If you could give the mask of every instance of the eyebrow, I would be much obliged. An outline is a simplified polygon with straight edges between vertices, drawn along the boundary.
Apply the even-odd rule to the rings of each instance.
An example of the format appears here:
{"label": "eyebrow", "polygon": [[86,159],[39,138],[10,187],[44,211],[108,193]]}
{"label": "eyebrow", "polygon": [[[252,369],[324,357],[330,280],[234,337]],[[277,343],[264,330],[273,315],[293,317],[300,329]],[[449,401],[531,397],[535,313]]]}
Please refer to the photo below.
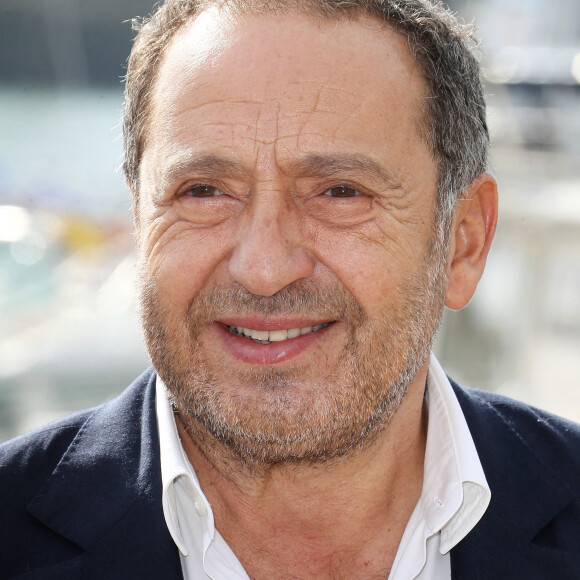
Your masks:
{"label": "eyebrow", "polygon": [[393,189],[403,188],[401,182],[394,175],[378,162],[365,155],[359,154],[329,155],[324,155],[314,154],[289,163],[289,168],[292,174],[308,177],[333,177],[348,174],[362,174],[373,177],[380,180]]}
{"label": "eyebrow", "polygon": [[200,174],[207,177],[222,177],[226,175],[230,177],[238,177],[249,178],[249,173],[245,167],[240,163],[233,160],[216,155],[210,154],[205,155],[188,154],[180,156],[169,164],[162,173],[161,180],[161,190],[163,190],[170,184],[192,174]]}
{"label": "eyebrow", "polygon": [[[291,161],[285,164],[283,168],[283,173],[297,177],[316,177],[320,178],[339,177],[346,174],[363,175],[380,180],[392,189],[398,189],[403,188],[401,182],[381,164],[366,155],[360,154],[309,154],[300,159]],[[163,172],[161,180],[162,190],[168,185],[192,174],[199,174],[204,176],[217,178],[226,176],[232,178],[251,179],[252,171],[240,162],[214,154],[199,154],[187,154],[178,156]]]}

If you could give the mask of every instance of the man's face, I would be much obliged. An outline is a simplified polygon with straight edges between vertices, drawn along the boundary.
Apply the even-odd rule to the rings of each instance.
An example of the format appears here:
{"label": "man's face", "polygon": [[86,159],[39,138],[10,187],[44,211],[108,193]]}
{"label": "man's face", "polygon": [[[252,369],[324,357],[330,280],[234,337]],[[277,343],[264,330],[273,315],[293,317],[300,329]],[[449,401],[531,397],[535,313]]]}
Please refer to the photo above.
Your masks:
{"label": "man's face", "polygon": [[318,22],[304,15],[256,16],[227,20],[211,8],[182,30],[168,49],[156,80],[151,119],[140,175],[139,245],[143,320],[149,351],[157,371],[167,384],[185,421],[202,427],[243,457],[266,462],[329,459],[365,445],[388,422],[427,356],[444,301],[445,255],[434,249],[434,208],[437,174],[429,149],[420,136],[424,84],[403,37],[373,21]]}

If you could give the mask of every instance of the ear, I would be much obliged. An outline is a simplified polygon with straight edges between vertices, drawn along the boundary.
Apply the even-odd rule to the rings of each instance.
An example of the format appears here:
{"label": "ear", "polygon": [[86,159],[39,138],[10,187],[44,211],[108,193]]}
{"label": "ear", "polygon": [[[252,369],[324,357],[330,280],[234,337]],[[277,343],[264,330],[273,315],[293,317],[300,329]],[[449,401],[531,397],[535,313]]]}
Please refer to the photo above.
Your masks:
{"label": "ear", "polygon": [[486,261],[497,224],[498,206],[497,184],[495,180],[490,174],[484,173],[475,180],[461,199],[457,203],[450,235],[448,283],[445,303],[450,309],[459,310],[468,304],[474,293],[484,270]]}

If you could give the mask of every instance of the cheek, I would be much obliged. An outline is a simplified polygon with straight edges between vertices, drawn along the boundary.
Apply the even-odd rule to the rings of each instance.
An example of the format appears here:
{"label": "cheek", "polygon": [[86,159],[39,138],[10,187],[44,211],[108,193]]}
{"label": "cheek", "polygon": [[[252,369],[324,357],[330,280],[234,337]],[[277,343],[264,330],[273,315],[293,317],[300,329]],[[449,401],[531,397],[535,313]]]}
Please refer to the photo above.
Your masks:
{"label": "cheek", "polygon": [[[166,303],[185,310],[211,278],[218,278],[221,267],[228,252],[228,238],[221,228],[191,228],[184,224],[175,224],[164,235],[172,239],[159,241],[149,255],[144,257],[149,272],[155,281]],[[171,229],[177,229],[181,231],[171,236]]]}
{"label": "cheek", "polygon": [[317,252],[319,260],[323,263],[349,292],[361,306],[367,315],[372,315],[376,312],[383,309],[385,302],[388,301],[397,282],[396,277],[400,273],[387,250],[359,235],[333,234],[317,238]]}
{"label": "cheek", "polygon": [[350,231],[326,228],[318,228],[316,238],[317,257],[340,281],[348,290],[362,307],[368,316],[384,311],[385,306],[399,299],[402,286],[417,273],[417,268],[423,263],[427,244],[428,232],[426,228],[415,227],[389,220],[387,228],[389,234],[385,236],[385,220],[379,220],[355,231]]}

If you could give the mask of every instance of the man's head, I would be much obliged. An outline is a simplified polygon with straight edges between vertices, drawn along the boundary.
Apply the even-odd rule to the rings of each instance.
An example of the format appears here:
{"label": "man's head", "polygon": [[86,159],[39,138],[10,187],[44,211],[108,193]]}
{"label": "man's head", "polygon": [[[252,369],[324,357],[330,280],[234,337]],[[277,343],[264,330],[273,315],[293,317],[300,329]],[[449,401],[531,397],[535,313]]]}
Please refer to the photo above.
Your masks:
{"label": "man's head", "polygon": [[[425,364],[445,300],[452,306],[463,306],[476,288],[493,231],[495,187],[489,178],[476,178],[483,168],[487,142],[481,93],[475,65],[444,13],[438,16],[416,1],[402,18],[401,1],[383,11],[397,15],[397,26],[378,19],[371,6],[336,10],[321,3],[259,4],[226,3],[193,8],[187,2],[169,2],[141,33],[129,65],[126,131],[128,180],[139,199],[138,222],[142,312],[148,348],[156,368],[172,392],[180,414],[198,436],[210,435],[242,458],[264,462],[327,460],[369,445],[389,421]],[[476,88],[444,102],[442,95],[471,73]],[[471,140],[468,170],[450,152]],[[425,70],[458,66],[445,80],[429,79]],[[454,115],[464,107],[461,135],[455,143],[447,135],[458,122]],[[469,193],[454,211],[455,189]],[[445,59],[430,45],[448,46]],[[449,109],[454,112],[443,122],[440,113]],[[138,55],[153,50],[142,64]]]}

